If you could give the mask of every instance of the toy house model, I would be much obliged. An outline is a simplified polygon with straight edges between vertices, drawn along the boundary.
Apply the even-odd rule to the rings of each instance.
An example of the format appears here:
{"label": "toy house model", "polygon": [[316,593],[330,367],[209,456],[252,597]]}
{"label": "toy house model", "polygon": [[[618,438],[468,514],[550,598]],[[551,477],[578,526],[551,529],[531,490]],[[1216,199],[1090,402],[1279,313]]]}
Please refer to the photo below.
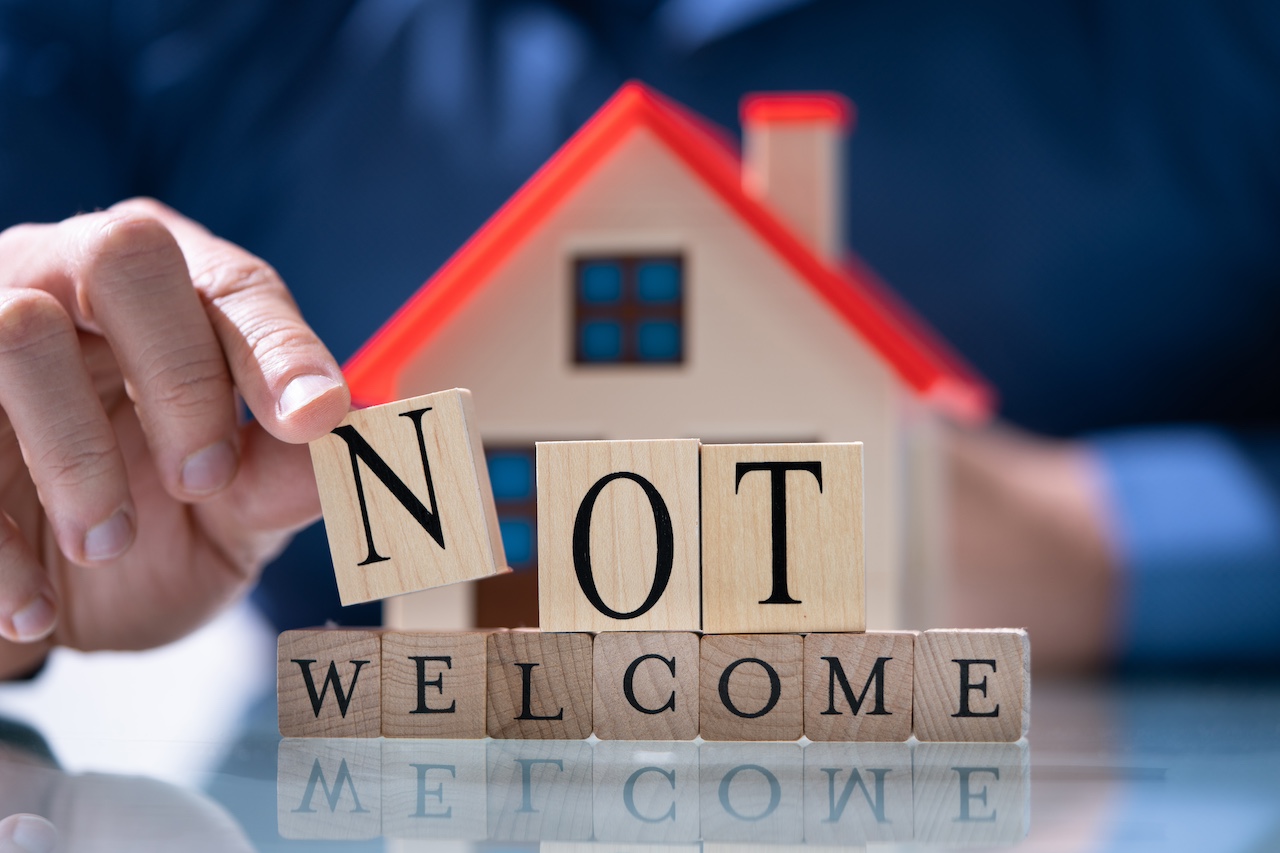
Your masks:
{"label": "toy house model", "polygon": [[932,625],[939,596],[943,494],[937,428],[939,415],[970,422],[988,417],[992,401],[987,386],[842,246],[843,151],[852,106],[830,94],[756,95],[743,101],[744,154],[741,160],[724,132],[640,84],[627,84],[353,357],[346,370],[356,404],[372,405],[457,386],[473,390],[512,575],[390,599],[387,621],[404,627],[537,624],[533,443],[539,440],[695,437],[707,442],[864,441],[868,628]]}

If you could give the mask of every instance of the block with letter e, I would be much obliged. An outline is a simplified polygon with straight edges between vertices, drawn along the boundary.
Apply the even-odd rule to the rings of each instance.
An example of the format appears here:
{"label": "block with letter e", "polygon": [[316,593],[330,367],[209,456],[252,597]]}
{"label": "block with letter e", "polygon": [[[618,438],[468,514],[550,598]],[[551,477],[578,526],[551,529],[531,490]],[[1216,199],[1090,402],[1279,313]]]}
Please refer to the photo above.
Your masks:
{"label": "block with letter e", "polygon": [[484,738],[486,734],[486,681],[487,675],[486,632],[403,632],[389,631],[382,634],[382,736],[397,738],[444,738],[455,739]]}
{"label": "block with letter e", "polygon": [[811,444],[703,445],[702,450],[702,550],[703,630],[712,633],[759,632],[856,632],[865,630],[862,443],[825,443]]}
{"label": "block with letter e", "polygon": [[313,629],[284,631],[278,639],[277,696],[280,734],[285,737],[377,738],[381,732],[381,638],[377,632],[368,630]]}
{"label": "block with letter e", "polygon": [[916,644],[914,706],[914,734],[920,741],[985,742],[1014,742],[1025,736],[1029,727],[1030,685],[1030,651],[1027,631],[1019,629],[974,629],[970,630],[930,630],[918,635]]}
{"label": "block with letter e", "polygon": [[455,389],[352,412],[330,433],[310,445],[341,602],[347,605],[507,572],[494,501],[469,391]]}

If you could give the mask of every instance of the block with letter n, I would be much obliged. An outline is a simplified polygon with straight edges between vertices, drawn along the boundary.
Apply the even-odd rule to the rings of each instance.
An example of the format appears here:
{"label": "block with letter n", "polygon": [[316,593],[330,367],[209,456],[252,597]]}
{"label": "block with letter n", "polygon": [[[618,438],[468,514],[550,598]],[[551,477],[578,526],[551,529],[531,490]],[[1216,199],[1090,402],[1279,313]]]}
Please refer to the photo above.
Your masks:
{"label": "block with letter n", "polygon": [[469,391],[455,389],[353,412],[330,433],[310,445],[341,601],[347,605],[507,572],[494,501]]}

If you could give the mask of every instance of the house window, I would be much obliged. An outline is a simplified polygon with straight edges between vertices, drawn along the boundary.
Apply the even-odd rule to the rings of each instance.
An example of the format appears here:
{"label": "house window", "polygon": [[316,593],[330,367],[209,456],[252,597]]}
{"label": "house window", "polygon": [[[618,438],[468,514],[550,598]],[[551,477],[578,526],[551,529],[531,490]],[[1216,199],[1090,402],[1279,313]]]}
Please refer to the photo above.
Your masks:
{"label": "house window", "polygon": [[574,263],[574,357],[577,364],[678,364],[684,361],[684,278],[682,257],[674,255],[580,257]]}
{"label": "house window", "polygon": [[485,452],[501,535],[508,565],[517,572],[535,569],[537,557],[536,521],[535,451],[533,445],[487,447]]}

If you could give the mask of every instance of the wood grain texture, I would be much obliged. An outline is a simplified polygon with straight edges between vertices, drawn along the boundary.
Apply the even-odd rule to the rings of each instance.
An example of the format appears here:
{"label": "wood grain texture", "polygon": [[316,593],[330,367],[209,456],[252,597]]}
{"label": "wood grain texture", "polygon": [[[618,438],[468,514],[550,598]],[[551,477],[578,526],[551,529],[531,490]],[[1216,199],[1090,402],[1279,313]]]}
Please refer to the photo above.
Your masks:
{"label": "wood grain texture", "polygon": [[382,734],[386,737],[406,738],[485,738],[486,731],[487,634],[482,632],[383,632],[382,637]]}
{"label": "wood grain texture", "polygon": [[652,742],[600,742],[593,747],[593,774],[595,839],[599,842],[626,842],[630,844],[657,844],[696,843],[700,837],[700,820],[698,799],[699,749],[694,743]]}
{"label": "wood grain texture", "polygon": [[381,639],[376,631],[336,629],[285,630],[278,638],[277,687],[279,730],[283,737],[378,738],[381,730]]}
{"label": "wood grain texture", "polygon": [[805,735],[813,741],[906,741],[912,733],[913,675],[915,634],[911,632],[872,632],[868,633],[812,633],[804,638],[804,706]]}
{"label": "wood grain texture", "polygon": [[487,667],[488,735],[495,738],[554,739],[576,739],[588,737],[592,731],[592,636],[584,633],[545,633],[537,631],[511,631],[490,634],[487,641]]}
{"label": "wood grain texture", "polygon": [[701,640],[700,693],[700,729],[702,737],[709,741],[789,741],[799,739],[803,733],[803,685],[802,668],[803,638],[798,635],[759,635],[704,635]]}
{"label": "wood grain texture", "polygon": [[917,745],[913,755],[914,803],[914,837],[917,844],[955,847],[1013,845],[1026,837],[1030,826],[1030,776],[1029,751],[1027,743],[928,743]]}
{"label": "wood grain texture", "polygon": [[429,839],[437,844],[444,839],[482,841],[487,838],[487,768],[486,743],[482,740],[462,742],[388,740],[382,742],[382,796],[383,808],[382,835],[388,839]]}
{"label": "wood grain texture", "polygon": [[915,657],[914,734],[921,741],[1013,742],[1028,733],[1030,704],[1030,648],[1027,631],[1019,629],[989,629],[985,630],[928,630],[918,636]]}
{"label": "wood grain texture", "polygon": [[[507,572],[491,487],[469,391],[455,389],[352,412],[334,431],[310,444],[332,558],[342,603],[346,605]],[[386,464],[381,477],[370,466],[369,453]],[[356,446],[365,454],[353,465],[352,452]],[[413,497],[396,496],[391,486],[407,490]],[[368,528],[361,507],[361,494],[367,512]]]}
{"label": "wood grain texture", "polygon": [[277,802],[277,830],[282,838],[300,840],[353,840],[378,838],[381,834],[382,802],[381,745],[377,740],[286,739],[280,742],[277,754],[276,798]]}
{"label": "wood grain texture", "polygon": [[[857,632],[866,628],[863,517],[862,443],[835,444],[707,445],[702,448],[703,585],[703,629],[708,632]],[[785,557],[785,579],[779,575]],[[803,466],[784,471],[778,466]]]}
{"label": "wood grain texture", "polygon": [[[644,441],[539,442],[537,448],[539,626],[550,631],[669,630],[697,630],[700,626],[699,597],[699,441],[691,439]],[[589,544],[589,576],[596,589],[584,590],[576,564],[585,566],[580,549],[575,549],[575,534]]]}
{"label": "wood grain texture", "polygon": [[487,743],[488,771],[488,833],[491,846],[484,849],[501,849],[501,842],[584,841],[591,839],[593,830],[593,756],[591,744],[581,741],[514,741],[494,740]]}
{"label": "wood grain texture", "polygon": [[699,732],[699,688],[700,642],[698,635],[688,632],[604,632],[594,638],[593,700],[594,732],[602,740],[653,740],[678,741],[695,739]]}
{"label": "wood grain texture", "polygon": [[806,845],[862,845],[886,842],[909,843],[913,838],[913,772],[911,747],[904,743],[814,743],[804,747],[804,824]]}

